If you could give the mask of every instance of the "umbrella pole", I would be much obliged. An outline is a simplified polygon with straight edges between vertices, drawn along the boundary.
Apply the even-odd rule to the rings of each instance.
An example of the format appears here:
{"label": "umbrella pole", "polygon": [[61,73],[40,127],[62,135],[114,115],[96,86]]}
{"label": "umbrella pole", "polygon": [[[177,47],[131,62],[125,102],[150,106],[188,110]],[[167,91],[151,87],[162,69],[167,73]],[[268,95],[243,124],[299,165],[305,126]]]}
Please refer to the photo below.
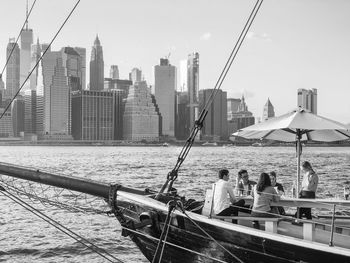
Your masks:
{"label": "umbrella pole", "polygon": [[300,165],[301,159],[300,161],[301,150],[300,152],[301,146],[301,133],[300,129],[298,129],[296,130],[297,134],[297,167],[297,177],[296,190],[296,197],[300,196],[299,195],[300,189]]}

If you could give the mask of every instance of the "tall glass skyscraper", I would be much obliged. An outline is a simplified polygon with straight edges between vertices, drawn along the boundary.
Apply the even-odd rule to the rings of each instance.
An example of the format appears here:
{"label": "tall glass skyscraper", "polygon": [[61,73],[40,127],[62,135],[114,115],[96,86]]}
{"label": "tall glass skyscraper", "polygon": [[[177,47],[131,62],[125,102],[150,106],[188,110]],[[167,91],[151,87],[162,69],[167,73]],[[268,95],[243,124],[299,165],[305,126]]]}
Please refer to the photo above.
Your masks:
{"label": "tall glass skyscraper", "polygon": [[8,62],[6,70],[6,87],[5,98],[3,99],[8,100],[13,98],[13,97],[19,89],[20,85],[20,51],[19,47],[17,43],[15,43],[15,39],[10,39],[10,40],[7,46],[6,54],[6,58],[10,57],[11,51],[13,48],[13,52]]}
{"label": "tall glass skyscraper", "polygon": [[92,48],[90,64],[90,90],[97,91],[103,90],[104,88],[104,68],[103,51],[98,37],[97,35]]}
{"label": "tall glass skyscraper", "polygon": [[159,108],[160,113],[162,116],[162,135],[169,137],[174,138],[175,134],[175,103],[176,81],[176,67],[169,64],[168,59],[160,59],[160,65],[156,65],[154,68],[154,74],[155,78],[154,82],[155,90],[155,96],[156,102]]}
{"label": "tall glass skyscraper", "polygon": [[199,55],[196,51],[196,53],[189,54],[187,62],[187,86],[188,90],[189,106],[189,124],[191,128],[194,124],[195,121],[198,117],[199,95]]}

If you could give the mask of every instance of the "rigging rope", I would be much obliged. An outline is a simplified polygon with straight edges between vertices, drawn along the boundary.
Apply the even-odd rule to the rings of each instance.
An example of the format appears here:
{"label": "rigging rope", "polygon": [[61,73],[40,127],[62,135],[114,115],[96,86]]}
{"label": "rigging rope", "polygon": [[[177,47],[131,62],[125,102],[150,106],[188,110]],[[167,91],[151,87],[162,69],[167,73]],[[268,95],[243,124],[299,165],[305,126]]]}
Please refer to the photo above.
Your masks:
{"label": "rigging rope", "polygon": [[192,146],[196,136],[199,131],[203,127],[203,123],[205,118],[208,113],[209,108],[223,82],[226,77],[229,70],[250,28],[263,1],[264,0],[257,0],[252,11],[251,12],[239,37],[227,61],[217,81],[211,94],[206,102],[204,107],[201,112],[193,127],[189,136],[178,157],[177,162],[173,170],[168,173],[166,182],[163,185],[156,197],[157,200],[160,194],[164,192],[165,189],[168,185],[168,192],[171,188],[178,175],[178,171],[188,154]]}
{"label": "rigging rope", "polygon": [[111,259],[117,260],[115,261],[123,263],[124,262],[115,257],[109,253],[105,250],[97,246],[88,240],[77,234],[43,213],[14,195],[10,193],[5,191],[1,191],[2,194],[21,206],[32,213],[40,218],[49,224],[53,226],[62,232],[75,240],[93,251],[110,262],[116,262]]}
{"label": "rigging rope", "polygon": [[36,0],[35,0],[32,5],[30,9],[29,13],[27,13],[26,18],[18,35],[16,39],[15,43],[12,48],[8,57],[7,58],[6,62],[0,74],[0,80],[2,76],[4,72],[4,71],[6,68],[9,61],[14,50],[16,45],[18,42],[19,38],[21,35],[25,25],[26,25],[27,22],[29,17],[36,2]]}
{"label": "rigging rope", "polygon": [[41,55],[34,66],[31,70],[22,84],[14,96],[8,104],[4,110],[0,117],[0,121],[11,105],[14,100],[18,95],[22,89],[24,85],[30,77],[33,72],[36,68],[48,50],[49,49],[50,49],[52,44],[64,26],[76,8],[80,2],[80,0],[78,0],[58,30],[45,50]]}

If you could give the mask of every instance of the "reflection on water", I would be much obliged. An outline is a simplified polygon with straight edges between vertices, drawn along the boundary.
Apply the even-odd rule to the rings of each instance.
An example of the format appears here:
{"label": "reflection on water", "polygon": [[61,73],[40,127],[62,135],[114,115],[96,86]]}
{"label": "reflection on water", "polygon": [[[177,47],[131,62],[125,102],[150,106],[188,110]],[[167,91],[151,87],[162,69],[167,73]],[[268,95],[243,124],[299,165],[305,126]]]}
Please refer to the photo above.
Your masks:
{"label": "reflection on water", "polygon": [[[60,174],[78,176],[108,183],[120,183],[126,186],[142,189],[147,188],[159,189],[164,182],[167,174],[174,166],[181,148],[177,147],[99,147],[1,146],[0,151],[1,161],[35,168]],[[233,184],[238,170],[244,168],[248,170],[252,180],[256,180],[261,172],[276,171],[278,181],[282,183],[287,191],[291,189],[292,183],[296,176],[296,160],[295,147],[194,147],[189,154],[180,171],[178,179],[174,186],[178,189],[180,194],[197,199],[203,199],[205,189],[217,179],[217,171],[224,167],[230,170]],[[0,224],[0,261],[13,262],[106,262],[106,260],[87,249],[79,243],[65,235],[0,194],[1,211]],[[67,227],[125,262],[147,262],[131,241],[127,238],[121,237],[119,223],[111,216],[71,212],[46,205],[35,204],[37,208]],[[344,185],[350,185],[350,148],[328,148],[306,147],[303,151],[302,160],[309,160],[319,175],[320,181],[317,196],[342,196]]]}

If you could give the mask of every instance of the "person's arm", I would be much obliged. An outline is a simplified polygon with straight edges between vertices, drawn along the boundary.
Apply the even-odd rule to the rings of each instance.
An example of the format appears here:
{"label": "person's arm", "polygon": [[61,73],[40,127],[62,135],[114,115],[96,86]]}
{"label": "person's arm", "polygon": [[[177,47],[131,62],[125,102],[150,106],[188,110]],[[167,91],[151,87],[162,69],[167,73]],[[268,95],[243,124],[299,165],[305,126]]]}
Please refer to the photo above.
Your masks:
{"label": "person's arm", "polygon": [[280,200],[280,196],[278,195],[273,187],[271,187],[270,193],[272,197],[272,201],[277,202]]}
{"label": "person's arm", "polygon": [[316,174],[314,173],[310,174],[309,173],[308,178],[309,184],[308,189],[312,189],[316,187],[317,187],[318,182],[318,178]]}

